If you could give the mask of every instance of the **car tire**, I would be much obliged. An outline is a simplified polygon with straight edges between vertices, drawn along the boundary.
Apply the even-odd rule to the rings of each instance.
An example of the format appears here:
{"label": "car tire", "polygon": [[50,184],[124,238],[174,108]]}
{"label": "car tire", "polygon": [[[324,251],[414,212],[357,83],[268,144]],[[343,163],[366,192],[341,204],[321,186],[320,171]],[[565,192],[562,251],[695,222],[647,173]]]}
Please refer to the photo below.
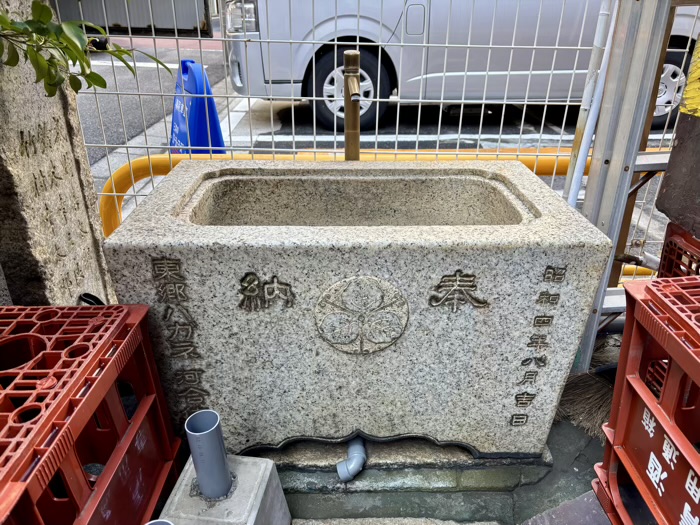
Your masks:
{"label": "car tire", "polygon": [[[342,92],[343,52],[351,48],[338,48],[337,53],[329,52],[316,59],[315,75],[311,65],[307,80],[306,93],[313,93],[315,98],[312,103],[315,108],[315,118],[320,125],[329,130],[344,131],[344,125],[342,101]],[[364,88],[362,97],[377,99],[377,85],[380,89],[379,98],[385,100],[379,103],[375,100],[361,107],[360,126],[361,130],[374,130],[378,114],[380,121],[387,107],[387,100],[391,93],[390,77],[384,64],[380,66],[377,57],[367,50],[360,50],[361,84]]]}
{"label": "car tire", "polygon": [[[668,122],[668,130],[672,130],[678,115],[680,101],[683,91],[682,87],[676,92],[676,87],[677,83],[685,87],[688,71],[693,50],[692,45],[684,62],[685,49],[674,49],[668,50],[665,59],[661,77],[657,93],[657,104],[652,123],[652,129],[657,130],[662,130],[666,127]],[[670,117],[667,108],[672,105],[670,111]],[[678,81],[679,75],[682,75],[680,83]]]}

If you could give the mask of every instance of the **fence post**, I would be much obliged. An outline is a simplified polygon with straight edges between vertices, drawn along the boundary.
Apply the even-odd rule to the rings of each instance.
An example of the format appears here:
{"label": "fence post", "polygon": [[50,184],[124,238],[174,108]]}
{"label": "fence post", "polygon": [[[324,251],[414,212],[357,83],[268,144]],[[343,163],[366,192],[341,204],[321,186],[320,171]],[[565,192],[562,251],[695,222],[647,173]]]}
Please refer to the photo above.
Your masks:
{"label": "fence post", "polygon": [[[620,2],[606,84],[583,207],[583,214],[612,240],[613,246],[617,244],[639,147],[654,86],[658,58],[663,48],[666,25],[670,15],[672,0],[646,0],[642,2]],[[588,370],[598,330],[601,310],[614,257],[613,251],[597,293],[581,344],[579,356],[574,366],[575,373]]]}

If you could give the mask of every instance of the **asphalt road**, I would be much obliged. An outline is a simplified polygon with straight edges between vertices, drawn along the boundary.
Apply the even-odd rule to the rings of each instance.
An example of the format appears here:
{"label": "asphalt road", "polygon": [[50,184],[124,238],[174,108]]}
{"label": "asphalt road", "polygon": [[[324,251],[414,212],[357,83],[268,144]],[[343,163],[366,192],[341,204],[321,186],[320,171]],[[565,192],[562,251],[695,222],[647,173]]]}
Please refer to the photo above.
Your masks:
{"label": "asphalt road", "polygon": [[[362,132],[362,148],[426,150],[435,149],[477,148],[484,149],[519,147],[527,148],[569,146],[574,132],[578,111],[577,107],[530,105],[526,107],[506,106],[452,106],[426,105],[422,107],[391,103],[375,131]],[[301,103],[293,106],[288,104],[277,107],[275,117],[281,122],[278,130],[258,134],[254,146],[259,151],[270,146],[273,139],[277,149],[300,148],[324,149],[333,147],[335,132],[314,125],[314,114],[311,104]],[[342,132],[337,132],[338,139],[342,139]]]}
{"label": "asphalt road", "polygon": [[[179,60],[191,59],[205,64],[208,77],[212,85],[224,79],[223,52],[218,50],[180,49],[179,56],[178,49],[158,49],[158,58],[171,67],[172,75],[162,68],[157,68],[154,63],[145,57],[137,55],[136,78],[132,75],[128,69],[115,60],[113,65],[108,55],[93,55],[93,69],[107,80],[107,89],[94,91],[85,89],[78,95],[78,107],[86,144],[122,145],[142,134],[150,127],[164,120],[173,111],[173,100]],[[87,147],[91,165],[104,157],[111,148],[99,147]],[[141,48],[152,55],[153,48]],[[106,93],[119,91],[120,95]]]}

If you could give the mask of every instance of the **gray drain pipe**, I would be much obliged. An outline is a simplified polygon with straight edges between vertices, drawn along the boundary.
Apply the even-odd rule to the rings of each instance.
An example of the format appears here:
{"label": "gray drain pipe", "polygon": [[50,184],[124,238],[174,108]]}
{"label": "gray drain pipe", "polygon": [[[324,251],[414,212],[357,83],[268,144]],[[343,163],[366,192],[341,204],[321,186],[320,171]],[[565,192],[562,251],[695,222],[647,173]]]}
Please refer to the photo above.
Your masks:
{"label": "gray drain pipe", "polygon": [[346,460],[342,461],[337,464],[337,471],[341,481],[346,482],[350,481],[363,469],[366,459],[366,453],[364,441],[361,437],[356,437],[348,442],[348,456]]}
{"label": "gray drain pipe", "polygon": [[149,521],[146,525],[174,525],[171,521],[158,519],[158,520]]}
{"label": "gray drain pipe", "polygon": [[215,410],[201,410],[191,415],[185,422],[185,428],[200,491],[205,498],[212,500],[223,499],[228,495],[232,486],[232,477],[228,464],[219,415]]}

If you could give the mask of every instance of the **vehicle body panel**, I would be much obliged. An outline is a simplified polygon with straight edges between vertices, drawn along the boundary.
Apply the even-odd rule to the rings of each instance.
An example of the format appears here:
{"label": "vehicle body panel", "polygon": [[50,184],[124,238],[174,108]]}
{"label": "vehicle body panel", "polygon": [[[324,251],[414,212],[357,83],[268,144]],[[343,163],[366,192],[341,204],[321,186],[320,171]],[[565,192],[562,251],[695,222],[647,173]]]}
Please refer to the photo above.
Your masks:
{"label": "vehicle body panel", "polygon": [[[577,1],[563,0],[385,0],[378,2],[351,0],[322,1],[257,0],[259,32],[228,34],[226,45],[234,88],[238,93],[264,98],[300,98],[307,95],[302,86],[307,74],[315,74],[313,59],[322,47],[337,44],[383,49],[398,79],[397,94],[402,103],[437,102],[480,103],[506,103],[578,101],[582,96],[601,0]],[[678,8],[672,34],[697,39],[700,23],[696,23],[697,7]]]}

